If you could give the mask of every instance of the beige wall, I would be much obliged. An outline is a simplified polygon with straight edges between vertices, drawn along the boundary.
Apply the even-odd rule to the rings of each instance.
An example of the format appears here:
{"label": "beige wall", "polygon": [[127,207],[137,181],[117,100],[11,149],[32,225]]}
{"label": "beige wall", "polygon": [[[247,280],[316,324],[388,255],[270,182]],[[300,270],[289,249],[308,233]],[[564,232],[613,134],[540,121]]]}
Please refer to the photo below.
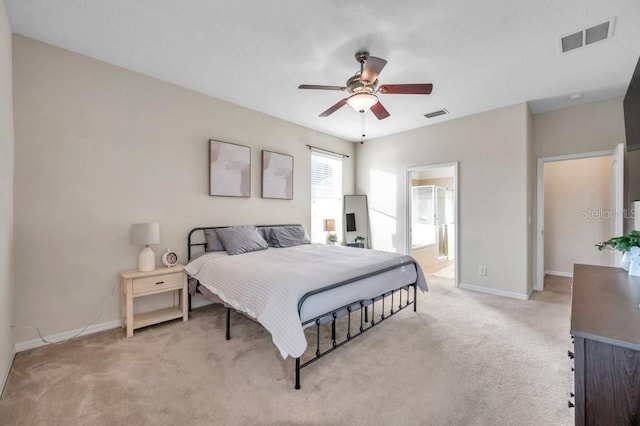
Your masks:
{"label": "beige wall", "polygon": [[546,163],[544,167],[544,186],[545,254],[544,258],[545,272],[573,273],[573,263],[583,263],[607,266],[611,265],[612,257],[609,251],[600,252],[593,246],[598,242],[606,240],[612,236],[613,222],[609,215],[611,211],[611,157],[606,156]]}
{"label": "beige wall", "polygon": [[12,101],[11,31],[5,9],[4,2],[0,2],[0,394],[7,376],[13,347],[13,340],[10,328],[12,313],[12,303],[13,279],[12,275],[13,213],[14,142],[13,136]]}
{"label": "beige wall", "polygon": [[601,101],[534,115],[533,122],[533,132],[536,158],[549,157],[614,149],[616,145],[625,142],[625,136],[622,97]]}
{"label": "beige wall", "polygon": [[[138,248],[128,244],[131,223],[156,220],[160,223],[161,243],[154,247],[157,259],[168,246],[177,251],[181,262],[186,261],[186,237],[192,227],[207,225],[301,223],[308,227],[310,220],[310,155],[306,143],[351,155],[344,163],[344,193],[354,193],[353,144],[145,76],[23,37],[14,35],[15,179],[16,322],[40,327],[44,335],[80,328],[96,317],[104,300],[104,312],[98,323],[120,318],[119,294],[111,295],[112,287],[118,284],[118,271],[136,267]],[[208,196],[208,138],[252,146],[252,195],[251,199]],[[260,198],[261,153],[263,149],[294,155],[294,200],[264,200]],[[33,330],[21,328],[17,334],[18,342],[36,337]]]}
{"label": "beige wall", "polygon": [[[368,194],[371,214],[372,240],[374,248],[406,253],[407,211],[406,169],[410,167],[459,161],[459,201],[460,283],[521,296],[528,293],[527,206],[527,105],[520,104],[377,139],[357,146],[356,177],[358,193]],[[480,276],[477,269],[481,265],[488,267],[488,276]]]}

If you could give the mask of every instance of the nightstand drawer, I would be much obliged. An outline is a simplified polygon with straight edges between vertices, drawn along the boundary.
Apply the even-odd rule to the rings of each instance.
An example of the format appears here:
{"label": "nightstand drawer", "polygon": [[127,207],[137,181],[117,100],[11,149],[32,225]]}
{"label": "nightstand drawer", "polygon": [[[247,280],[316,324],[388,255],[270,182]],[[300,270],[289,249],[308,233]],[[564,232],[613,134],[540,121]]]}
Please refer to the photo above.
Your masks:
{"label": "nightstand drawer", "polygon": [[143,278],[138,278],[133,280],[133,293],[134,295],[172,288],[182,288],[184,275],[181,271],[178,273],[174,273],[149,277]]}

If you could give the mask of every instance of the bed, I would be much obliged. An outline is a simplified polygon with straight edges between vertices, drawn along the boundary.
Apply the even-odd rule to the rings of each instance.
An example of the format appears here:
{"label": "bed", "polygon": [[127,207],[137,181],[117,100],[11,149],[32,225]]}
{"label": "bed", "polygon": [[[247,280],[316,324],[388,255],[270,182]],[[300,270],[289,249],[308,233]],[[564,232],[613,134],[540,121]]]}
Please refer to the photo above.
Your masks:
{"label": "bed", "polygon": [[[190,278],[190,307],[192,295],[199,293],[208,299],[226,306],[226,339],[230,338],[230,314],[232,309],[258,322],[270,332],[274,344],[284,359],[291,355],[295,360],[295,388],[300,390],[300,371],[304,368],[398,312],[410,306],[416,311],[416,290],[427,291],[427,285],[419,265],[409,256],[350,247],[310,244],[306,232],[300,225],[270,225],[266,226],[224,227],[202,227],[191,230],[188,237],[189,262],[186,268]],[[315,350],[310,359],[303,362],[302,358],[309,346],[304,329],[315,326]],[[321,345],[321,327],[331,327],[329,345]],[[343,326],[335,327],[339,320]]]}

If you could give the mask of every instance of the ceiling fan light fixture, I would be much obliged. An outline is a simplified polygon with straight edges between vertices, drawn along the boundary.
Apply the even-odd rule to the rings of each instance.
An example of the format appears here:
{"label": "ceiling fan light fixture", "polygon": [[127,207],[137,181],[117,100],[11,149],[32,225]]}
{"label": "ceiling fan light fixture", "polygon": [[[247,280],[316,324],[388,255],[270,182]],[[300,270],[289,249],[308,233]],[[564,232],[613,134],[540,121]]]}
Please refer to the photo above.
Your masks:
{"label": "ceiling fan light fixture", "polygon": [[373,106],[378,103],[378,99],[375,95],[367,93],[358,93],[349,97],[346,102],[357,112],[363,113],[369,110]]}

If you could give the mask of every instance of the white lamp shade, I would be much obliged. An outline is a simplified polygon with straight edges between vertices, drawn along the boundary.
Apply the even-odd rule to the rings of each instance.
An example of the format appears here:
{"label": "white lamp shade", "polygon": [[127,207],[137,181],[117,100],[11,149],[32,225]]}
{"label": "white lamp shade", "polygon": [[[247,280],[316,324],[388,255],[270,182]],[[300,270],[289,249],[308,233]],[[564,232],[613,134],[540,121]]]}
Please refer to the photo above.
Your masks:
{"label": "white lamp shade", "polygon": [[348,98],[346,102],[355,110],[362,113],[367,111],[374,105],[378,102],[378,98],[374,95],[366,93],[357,93]]}
{"label": "white lamp shade", "polygon": [[134,245],[145,245],[145,246],[159,243],[160,236],[158,223],[140,223],[132,225],[131,234],[131,244]]}

